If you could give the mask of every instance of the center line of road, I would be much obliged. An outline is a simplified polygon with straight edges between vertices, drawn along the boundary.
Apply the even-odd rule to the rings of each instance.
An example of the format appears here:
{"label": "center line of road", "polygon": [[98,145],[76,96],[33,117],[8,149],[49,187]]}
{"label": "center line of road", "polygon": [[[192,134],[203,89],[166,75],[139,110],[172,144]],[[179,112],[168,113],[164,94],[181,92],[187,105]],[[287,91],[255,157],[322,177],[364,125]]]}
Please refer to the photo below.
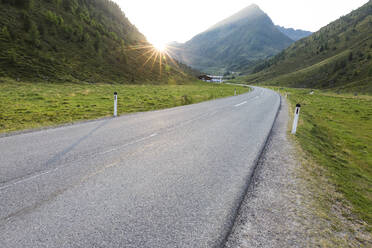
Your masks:
{"label": "center line of road", "polygon": [[247,101],[245,101],[243,102],[235,105],[233,106],[238,107],[247,103]]}

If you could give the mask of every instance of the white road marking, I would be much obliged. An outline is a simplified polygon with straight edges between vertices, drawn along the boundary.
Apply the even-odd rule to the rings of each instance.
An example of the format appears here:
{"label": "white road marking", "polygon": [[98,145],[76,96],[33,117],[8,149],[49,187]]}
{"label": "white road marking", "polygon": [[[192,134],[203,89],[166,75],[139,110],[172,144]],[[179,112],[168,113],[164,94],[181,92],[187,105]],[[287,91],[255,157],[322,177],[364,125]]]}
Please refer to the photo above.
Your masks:
{"label": "white road marking", "polygon": [[28,181],[41,176],[47,174],[48,174],[55,171],[59,169],[60,168],[56,168],[48,171],[43,172],[39,174],[24,178],[7,185],[0,187],[0,191],[1,191],[10,187],[18,184],[21,183]]}
{"label": "white road marking", "polygon": [[157,133],[154,133],[150,135],[134,141],[132,142],[127,143],[123,145],[117,147],[106,151],[104,151],[98,154],[101,155],[106,154],[117,150],[130,145],[138,143],[145,140],[149,139],[158,135]]}
{"label": "white road marking", "polygon": [[[56,171],[60,169],[62,167],[58,167],[51,170],[45,171],[38,174],[27,176],[18,180],[12,182],[0,187],[0,191],[2,191],[18,184],[23,183],[42,176]],[[154,133],[150,135],[134,141],[132,142],[127,143],[116,148],[112,149],[99,153],[97,154],[101,155],[112,152],[124,147],[141,142],[142,141],[149,139],[158,135],[157,133]],[[74,161],[75,164],[77,162],[81,160],[79,160],[78,161]]]}
{"label": "white road marking", "polygon": [[[15,185],[26,182],[31,180],[56,171],[63,167],[64,166],[60,166],[58,167],[48,171],[41,172],[38,174],[26,176],[17,180],[16,180],[6,183],[2,186],[0,186],[0,192],[9,188]],[[101,155],[109,153],[134,144],[147,140],[154,137],[158,135],[158,133],[154,133],[152,134],[144,137],[122,145],[115,148],[98,153],[96,154]],[[193,119],[191,119],[173,127],[167,129],[167,131],[172,131],[179,128],[187,125],[195,121],[206,117],[211,116],[219,112],[220,111],[212,111],[214,112],[207,113],[197,117]],[[71,163],[75,163],[83,161],[81,160],[76,160]],[[247,101],[243,102],[239,106],[247,103]]]}
{"label": "white road marking", "polygon": [[236,107],[242,106],[243,105],[247,103],[247,101],[245,101],[239,104],[233,105]]}
{"label": "white road marking", "polygon": [[[4,184],[6,185],[0,186],[0,191],[6,190],[7,189],[15,185],[26,182],[31,180],[42,176],[56,171],[60,169],[62,167],[58,167],[56,168],[42,172],[38,174],[26,176],[17,180],[12,181]],[[120,149],[152,138],[158,135],[158,133],[154,133],[152,134],[144,137],[134,141],[130,142],[109,150],[98,153],[97,154],[101,155],[109,153]],[[214,111],[214,112],[207,113],[197,117],[193,119],[191,119],[173,127],[167,129],[169,130],[166,131],[171,131],[187,125],[197,120],[204,118],[208,116],[212,116],[217,113],[218,113],[218,111]],[[237,107],[241,106],[247,103],[247,101],[244,101],[244,102],[235,105],[233,106]],[[78,161],[73,161],[73,163],[79,162],[82,160],[76,160]],[[259,99],[259,96],[254,97]]]}

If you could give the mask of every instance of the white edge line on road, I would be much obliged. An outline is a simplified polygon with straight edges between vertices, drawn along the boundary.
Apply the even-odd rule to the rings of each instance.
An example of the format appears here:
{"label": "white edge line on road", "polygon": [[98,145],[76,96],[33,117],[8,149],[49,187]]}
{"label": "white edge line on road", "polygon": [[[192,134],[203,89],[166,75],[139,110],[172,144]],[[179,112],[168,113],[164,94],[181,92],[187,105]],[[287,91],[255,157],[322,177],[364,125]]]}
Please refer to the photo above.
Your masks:
{"label": "white edge line on road", "polygon": [[245,101],[243,102],[235,105],[233,106],[238,107],[247,103],[247,101]]}
{"label": "white edge line on road", "polygon": [[[26,182],[44,175],[57,171],[60,167],[58,167],[51,170],[42,172],[38,174],[23,178],[13,182],[0,187],[0,191],[2,191],[11,187],[18,184]],[[124,147],[141,142],[142,141],[149,139],[158,135],[157,133],[153,133],[153,134],[126,144],[125,144],[113,149],[99,153],[101,155],[112,152]]]}
{"label": "white edge line on road", "polygon": [[39,174],[28,177],[17,181],[7,185],[0,187],[0,191],[8,188],[18,184],[21,183],[28,181],[41,176],[47,174],[48,174],[57,170],[59,169],[57,168],[55,168],[55,169],[43,172]]}

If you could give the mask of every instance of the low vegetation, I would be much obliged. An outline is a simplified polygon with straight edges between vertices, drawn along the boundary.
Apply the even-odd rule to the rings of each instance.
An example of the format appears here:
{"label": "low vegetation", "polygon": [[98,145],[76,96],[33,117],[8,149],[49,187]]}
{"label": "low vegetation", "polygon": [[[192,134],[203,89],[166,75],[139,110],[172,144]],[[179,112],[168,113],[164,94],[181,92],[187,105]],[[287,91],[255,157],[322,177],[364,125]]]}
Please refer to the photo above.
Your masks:
{"label": "low vegetation", "polygon": [[118,110],[119,114],[160,109],[200,102],[217,98],[230,96],[234,94],[234,88],[238,88],[240,93],[248,92],[250,88],[227,85],[222,85],[199,82],[191,82],[179,85],[174,84],[162,85],[125,85],[121,84],[55,83],[20,82],[7,78],[0,78],[0,133],[12,131],[53,125],[108,116],[113,115],[113,93],[118,91]]}
{"label": "low vegetation", "polygon": [[[289,101],[292,106],[301,102],[301,110],[299,126],[296,138],[303,149],[311,159],[325,169],[325,174],[334,185],[337,191],[343,195],[347,202],[345,205],[351,204],[351,215],[346,217],[360,219],[366,222],[368,231],[372,232],[372,136],[372,97],[368,96],[358,96],[320,91],[316,91],[310,95],[311,90],[301,89],[280,88],[281,93],[288,96]],[[341,198],[337,201],[343,201]]]}

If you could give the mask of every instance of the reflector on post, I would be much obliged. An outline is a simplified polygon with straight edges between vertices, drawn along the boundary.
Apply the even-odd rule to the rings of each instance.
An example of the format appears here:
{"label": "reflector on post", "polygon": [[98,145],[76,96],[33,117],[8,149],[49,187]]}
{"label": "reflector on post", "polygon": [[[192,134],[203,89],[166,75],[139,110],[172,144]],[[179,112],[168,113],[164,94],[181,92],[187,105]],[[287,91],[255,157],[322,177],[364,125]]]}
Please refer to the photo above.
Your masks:
{"label": "reflector on post", "polygon": [[300,110],[301,106],[302,105],[298,104],[297,103],[294,116],[294,121],[293,123],[292,132],[290,133],[295,134],[296,132],[298,123]]}
{"label": "reflector on post", "polygon": [[114,117],[117,117],[117,92],[114,92]]}

